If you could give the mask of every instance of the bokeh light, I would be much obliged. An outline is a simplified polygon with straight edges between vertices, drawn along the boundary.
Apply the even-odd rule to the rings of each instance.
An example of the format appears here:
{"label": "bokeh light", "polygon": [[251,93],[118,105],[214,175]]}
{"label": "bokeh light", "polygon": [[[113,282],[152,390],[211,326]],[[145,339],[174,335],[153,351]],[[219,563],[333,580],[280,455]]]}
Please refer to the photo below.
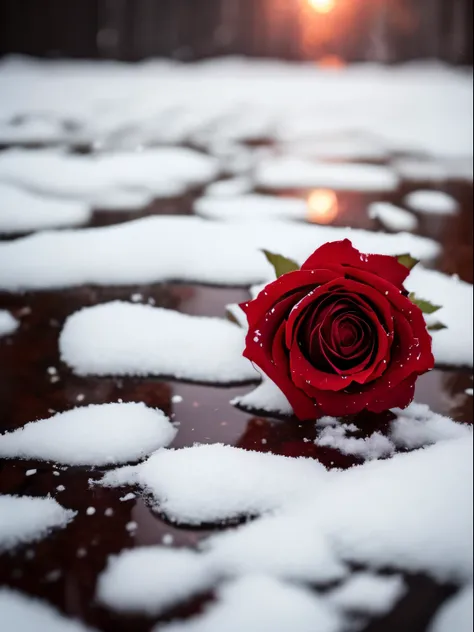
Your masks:
{"label": "bokeh light", "polygon": [[310,193],[307,200],[308,210],[307,219],[309,222],[323,224],[329,224],[334,221],[338,213],[339,209],[337,196],[334,191],[327,189],[317,189]]}
{"label": "bokeh light", "polygon": [[308,0],[309,6],[315,11],[322,14],[326,14],[331,12],[334,8],[337,0]]}

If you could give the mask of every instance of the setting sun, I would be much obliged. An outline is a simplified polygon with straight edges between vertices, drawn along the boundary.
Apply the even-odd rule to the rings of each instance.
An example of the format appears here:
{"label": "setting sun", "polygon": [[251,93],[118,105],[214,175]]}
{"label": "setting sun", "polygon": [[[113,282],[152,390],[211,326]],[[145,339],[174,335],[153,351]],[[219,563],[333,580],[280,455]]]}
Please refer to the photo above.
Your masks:
{"label": "setting sun", "polygon": [[330,13],[334,8],[337,0],[307,0],[310,7],[315,11],[319,13],[325,14]]}

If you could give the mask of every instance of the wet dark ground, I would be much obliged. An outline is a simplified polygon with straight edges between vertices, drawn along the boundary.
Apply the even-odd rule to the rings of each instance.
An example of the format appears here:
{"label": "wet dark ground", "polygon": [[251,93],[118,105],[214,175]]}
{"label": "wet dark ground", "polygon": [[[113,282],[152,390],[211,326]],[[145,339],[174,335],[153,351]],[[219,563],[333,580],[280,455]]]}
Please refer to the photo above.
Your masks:
{"label": "wet dark ground", "polygon": [[[223,316],[226,303],[243,301],[249,296],[245,289],[220,288],[174,283],[113,288],[83,287],[54,292],[39,292],[14,295],[0,292],[0,308],[9,309],[21,322],[20,329],[12,336],[0,339],[0,429],[4,431],[79,405],[120,401],[144,401],[148,406],[159,407],[181,424],[174,445],[178,447],[201,443],[223,442],[252,450],[266,451],[293,456],[304,455],[338,467],[351,466],[355,460],[328,448],[318,448],[314,444],[315,428],[289,419],[281,420],[253,415],[230,406],[229,400],[248,391],[250,386],[218,387],[156,379],[80,378],[71,374],[58,358],[58,336],[65,318],[81,307],[117,299],[128,300],[132,294],[141,294],[144,301],[190,314]],[[148,632],[155,622],[197,612],[213,595],[206,594],[159,618],[129,618],[106,611],[94,603],[95,584],[110,555],[130,547],[162,543],[163,535],[172,534],[174,546],[193,546],[211,531],[222,527],[194,529],[173,526],[152,511],[140,497],[121,503],[124,490],[89,487],[88,479],[101,476],[99,472],[84,468],[55,468],[52,464],[11,460],[0,462],[0,493],[39,496],[50,494],[64,506],[78,511],[77,517],[66,529],[57,531],[40,542],[0,555],[0,583],[46,599],[67,614],[75,616],[105,632]],[[457,273],[464,280],[473,282],[473,235],[472,182],[450,181],[441,183],[416,182],[402,183],[398,191],[387,194],[337,193],[338,213],[332,224],[382,230],[381,226],[367,217],[368,202],[382,199],[399,203],[407,192],[419,188],[436,188],[454,195],[461,205],[461,213],[452,217],[420,215],[419,233],[442,242],[443,252],[433,266],[446,273]],[[437,584],[424,576],[406,576],[407,594],[390,613],[367,624],[365,632],[422,632],[426,629],[434,613],[455,588]],[[472,386],[471,370],[438,368],[419,379],[415,400],[428,404],[435,411],[467,424],[473,420],[473,398],[464,392]],[[145,209],[133,212],[96,211],[92,221],[95,226],[124,221],[150,214],[184,214],[192,212],[192,203],[200,191],[193,191],[179,198],[157,201]],[[390,413],[372,416],[368,432],[385,429],[390,418]],[[131,534],[125,527],[130,520],[137,522],[137,529]],[[58,381],[47,372],[48,367],[57,367]],[[95,515],[86,515],[86,509],[92,505],[96,510]],[[172,395],[181,395],[182,402],[172,403]],[[36,468],[38,473],[27,477],[26,470]],[[57,485],[64,485],[65,491],[57,491]],[[113,509],[113,515],[105,515],[106,509]]]}

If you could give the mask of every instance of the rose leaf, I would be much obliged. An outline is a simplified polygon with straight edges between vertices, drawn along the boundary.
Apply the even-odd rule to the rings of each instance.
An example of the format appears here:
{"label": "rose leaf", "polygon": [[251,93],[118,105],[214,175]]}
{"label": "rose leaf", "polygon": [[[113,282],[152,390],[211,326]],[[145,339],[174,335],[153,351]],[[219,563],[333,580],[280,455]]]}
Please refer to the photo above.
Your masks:
{"label": "rose leaf", "polygon": [[413,257],[408,253],[403,253],[405,254],[397,255],[396,257],[397,261],[402,265],[403,265],[410,270],[412,270],[419,262],[420,261]]}
{"label": "rose leaf", "polygon": [[272,253],[272,252],[263,249],[262,251],[268,261],[273,267],[277,278],[289,272],[295,271],[300,269],[300,266],[294,261],[281,255]]}
{"label": "rose leaf", "polygon": [[410,293],[409,298],[413,304],[414,304],[425,314],[432,314],[438,311],[442,306],[435,305],[428,301],[427,300],[418,298],[414,293]]}
{"label": "rose leaf", "polygon": [[447,326],[442,323],[438,321],[427,326],[427,330],[430,331],[439,331],[447,328]]}

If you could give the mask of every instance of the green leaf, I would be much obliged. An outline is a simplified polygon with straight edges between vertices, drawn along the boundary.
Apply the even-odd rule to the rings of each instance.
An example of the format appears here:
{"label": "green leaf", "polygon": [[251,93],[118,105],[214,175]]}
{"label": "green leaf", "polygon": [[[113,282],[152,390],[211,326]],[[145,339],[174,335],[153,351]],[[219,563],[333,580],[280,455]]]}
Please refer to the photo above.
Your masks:
{"label": "green leaf", "polygon": [[430,331],[437,331],[442,330],[447,328],[447,326],[442,323],[438,321],[427,326],[427,330]]}
{"label": "green leaf", "polygon": [[266,250],[262,250],[265,256],[268,261],[273,267],[277,278],[289,272],[299,270],[300,266],[294,261],[281,255],[270,252]]}
{"label": "green leaf", "polygon": [[419,307],[420,310],[425,314],[432,314],[438,311],[442,306],[435,305],[428,301],[423,299],[418,298],[414,293],[410,293],[409,298],[413,304]]}
{"label": "green leaf", "polygon": [[397,255],[396,257],[397,261],[402,265],[406,267],[410,270],[412,270],[419,262],[420,261],[413,257],[408,253],[403,253],[405,254]]}

